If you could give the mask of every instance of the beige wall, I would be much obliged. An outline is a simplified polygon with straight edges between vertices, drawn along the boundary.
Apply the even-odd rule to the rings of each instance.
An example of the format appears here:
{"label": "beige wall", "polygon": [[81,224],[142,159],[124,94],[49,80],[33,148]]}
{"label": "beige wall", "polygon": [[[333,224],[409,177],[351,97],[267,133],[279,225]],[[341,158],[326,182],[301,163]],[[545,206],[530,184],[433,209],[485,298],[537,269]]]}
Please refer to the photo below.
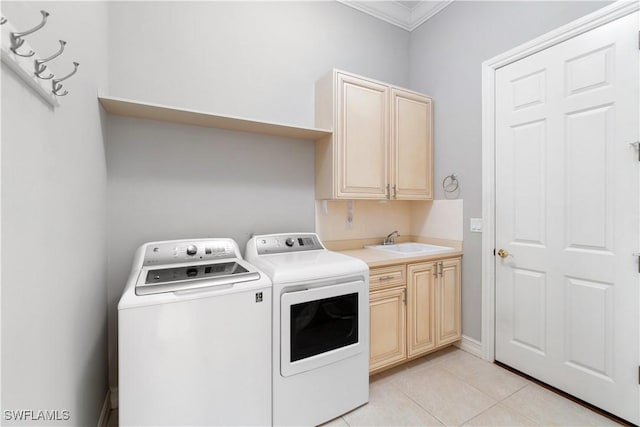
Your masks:
{"label": "beige wall", "polygon": [[[463,205],[462,200],[440,200],[424,202],[400,201],[391,201],[387,202],[355,200],[351,202],[347,201],[316,201],[316,230],[323,241],[349,240],[376,238],[381,239],[393,231],[398,230],[401,235],[410,236],[426,237],[449,240],[462,241],[462,213]],[[349,203],[353,203],[352,225],[348,225]]]}

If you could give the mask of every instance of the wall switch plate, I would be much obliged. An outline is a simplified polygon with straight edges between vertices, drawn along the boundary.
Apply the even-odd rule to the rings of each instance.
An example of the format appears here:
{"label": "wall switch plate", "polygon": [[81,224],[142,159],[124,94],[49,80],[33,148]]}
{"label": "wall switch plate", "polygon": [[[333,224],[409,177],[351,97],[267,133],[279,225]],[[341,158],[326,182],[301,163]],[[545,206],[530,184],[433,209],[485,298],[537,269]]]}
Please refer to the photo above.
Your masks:
{"label": "wall switch plate", "polygon": [[482,231],[482,218],[470,218],[470,231],[473,232],[481,233]]}

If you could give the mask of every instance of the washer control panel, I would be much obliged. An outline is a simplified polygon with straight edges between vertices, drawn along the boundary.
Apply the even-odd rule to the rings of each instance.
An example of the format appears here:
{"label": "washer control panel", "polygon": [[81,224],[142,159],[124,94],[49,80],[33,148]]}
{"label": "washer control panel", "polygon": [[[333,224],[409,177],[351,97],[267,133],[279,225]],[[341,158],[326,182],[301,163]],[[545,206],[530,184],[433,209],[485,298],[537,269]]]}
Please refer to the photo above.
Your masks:
{"label": "washer control panel", "polygon": [[304,251],[324,249],[317,235],[312,233],[298,233],[294,234],[269,235],[259,236],[255,236],[256,250],[259,255],[283,253],[290,253]]}
{"label": "washer control panel", "polygon": [[143,265],[146,266],[168,264],[206,260],[212,260],[230,258],[237,258],[241,256],[236,251],[235,245],[232,240],[226,239],[202,239],[204,240],[161,242],[151,243],[146,246]]}

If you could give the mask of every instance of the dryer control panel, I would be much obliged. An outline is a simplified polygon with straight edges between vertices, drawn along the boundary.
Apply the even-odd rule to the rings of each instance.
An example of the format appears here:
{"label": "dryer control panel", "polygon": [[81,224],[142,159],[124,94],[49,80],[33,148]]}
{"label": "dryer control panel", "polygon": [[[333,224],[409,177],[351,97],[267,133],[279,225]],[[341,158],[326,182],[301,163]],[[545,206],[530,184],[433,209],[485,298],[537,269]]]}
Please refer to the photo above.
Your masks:
{"label": "dryer control panel", "polygon": [[231,239],[203,239],[199,240],[183,240],[167,242],[156,242],[146,245],[143,265],[147,266],[199,261],[241,257],[237,250],[237,245]]}
{"label": "dryer control panel", "polygon": [[255,236],[256,250],[258,255],[284,253],[290,253],[295,252],[326,249],[321,243],[317,235],[313,233],[294,233],[292,234],[285,234],[269,235]]}

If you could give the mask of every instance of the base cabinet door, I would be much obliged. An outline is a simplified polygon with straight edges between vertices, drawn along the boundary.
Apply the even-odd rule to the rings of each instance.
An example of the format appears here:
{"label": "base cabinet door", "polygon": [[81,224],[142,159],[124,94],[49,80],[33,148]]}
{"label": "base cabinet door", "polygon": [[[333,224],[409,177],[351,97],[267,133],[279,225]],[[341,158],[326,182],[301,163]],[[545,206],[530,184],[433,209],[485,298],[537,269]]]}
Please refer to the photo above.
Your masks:
{"label": "base cabinet door", "polygon": [[408,353],[409,358],[428,352],[459,340],[461,335],[461,258],[455,258],[427,263],[408,264],[407,269],[408,310],[407,315]]}
{"label": "base cabinet door", "polygon": [[435,328],[436,324],[434,311],[436,294],[435,289],[436,284],[437,264],[431,263],[417,264],[409,265],[407,269],[408,280],[407,285],[407,291],[408,295],[407,302],[408,309],[407,318],[408,352],[408,356],[411,357],[428,352],[435,348],[436,344]]}
{"label": "base cabinet door", "polygon": [[370,269],[370,373],[375,373],[452,344],[461,338],[461,257],[447,259]]}
{"label": "base cabinet door", "polygon": [[457,341],[461,338],[461,276],[461,260],[458,259],[440,261],[438,280],[438,285],[436,288],[436,297],[437,305],[436,309],[437,319],[437,329],[436,340],[438,345],[441,345]]}
{"label": "base cabinet door", "polygon": [[377,370],[386,366],[391,365],[406,359],[406,326],[405,287],[399,287],[370,293],[370,372]]}

